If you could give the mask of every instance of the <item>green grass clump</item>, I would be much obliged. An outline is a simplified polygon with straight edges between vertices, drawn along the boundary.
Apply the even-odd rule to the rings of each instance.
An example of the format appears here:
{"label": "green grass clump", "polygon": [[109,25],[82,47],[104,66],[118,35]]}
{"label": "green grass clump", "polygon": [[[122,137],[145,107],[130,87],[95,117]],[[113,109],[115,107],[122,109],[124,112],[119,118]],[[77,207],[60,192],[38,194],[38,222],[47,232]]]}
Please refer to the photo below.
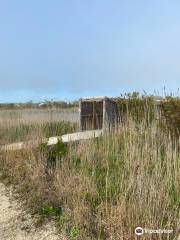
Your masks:
{"label": "green grass clump", "polygon": [[46,138],[54,136],[60,136],[64,134],[71,133],[75,131],[77,127],[76,124],[75,124],[68,122],[46,122],[48,123],[36,124],[38,123],[28,124],[24,124],[22,123],[18,125],[6,126],[0,126],[0,141],[4,143],[10,143],[14,142],[23,141],[27,139],[34,139],[34,137],[38,138],[39,137],[43,138],[42,137]]}
{"label": "green grass clump", "polygon": [[122,95],[121,97],[117,98],[117,103],[120,117],[122,122],[126,122],[130,117],[137,123],[139,123],[143,121],[146,121],[146,124],[148,124],[152,122],[155,118],[156,117],[156,113],[155,102],[153,96],[142,96],[138,93],[135,92],[131,94]]}
{"label": "green grass clump", "polygon": [[43,205],[40,209],[40,215],[42,215],[44,217],[56,217],[56,218],[60,216],[61,216],[62,212],[61,208],[60,207],[58,208],[48,204],[43,204]]}

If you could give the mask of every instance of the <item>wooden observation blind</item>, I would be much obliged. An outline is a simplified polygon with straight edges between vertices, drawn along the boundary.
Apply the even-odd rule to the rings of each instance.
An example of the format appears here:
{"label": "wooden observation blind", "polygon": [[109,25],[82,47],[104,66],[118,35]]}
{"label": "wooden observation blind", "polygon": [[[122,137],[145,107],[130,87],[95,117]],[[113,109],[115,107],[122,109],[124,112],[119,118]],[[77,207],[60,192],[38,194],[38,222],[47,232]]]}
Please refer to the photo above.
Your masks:
{"label": "wooden observation blind", "polygon": [[80,131],[93,130],[100,129],[104,129],[108,127],[114,126],[116,123],[118,114],[117,103],[113,99],[105,97],[97,97],[95,98],[81,98],[79,102],[80,120]]}

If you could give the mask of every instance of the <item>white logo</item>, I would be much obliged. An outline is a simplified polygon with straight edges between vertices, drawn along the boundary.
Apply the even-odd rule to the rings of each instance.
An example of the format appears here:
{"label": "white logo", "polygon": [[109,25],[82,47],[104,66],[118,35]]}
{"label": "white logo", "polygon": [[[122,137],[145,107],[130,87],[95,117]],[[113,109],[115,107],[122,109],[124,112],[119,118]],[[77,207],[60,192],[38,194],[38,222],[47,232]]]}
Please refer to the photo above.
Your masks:
{"label": "white logo", "polygon": [[135,234],[139,236],[144,234],[144,232],[143,228],[139,227],[138,226],[135,230]]}

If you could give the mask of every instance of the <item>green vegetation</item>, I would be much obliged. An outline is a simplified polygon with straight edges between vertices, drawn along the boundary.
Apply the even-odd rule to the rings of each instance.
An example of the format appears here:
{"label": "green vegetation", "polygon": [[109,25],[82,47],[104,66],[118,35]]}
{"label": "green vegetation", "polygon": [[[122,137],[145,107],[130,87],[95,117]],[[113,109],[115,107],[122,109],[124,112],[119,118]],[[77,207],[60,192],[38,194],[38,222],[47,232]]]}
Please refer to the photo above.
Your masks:
{"label": "green vegetation", "polygon": [[117,102],[119,110],[120,116],[122,117],[122,121],[126,121],[131,117],[135,122],[139,123],[142,121],[146,120],[147,122],[147,124],[153,121],[155,117],[156,112],[155,111],[155,106],[154,97],[152,96],[140,96],[139,93],[135,93],[137,92],[134,93],[125,95],[118,98],[117,97]]}
{"label": "green vegetation", "polygon": [[1,110],[4,109],[14,110],[19,109],[30,109],[37,108],[41,109],[58,108],[70,108],[77,107],[78,105],[78,101],[69,102],[61,101],[52,101],[46,100],[44,101],[39,103],[35,103],[32,101],[31,101],[24,103],[8,103],[0,104],[0,108]]}
{"label": "green vegetation", "polygon": [[[66,145],[61,142],[54,146],[49,147],[43,144],[34,149],[11,152],[1,152],[0,159],[0,165],[1,177],[14,184],[21,197],[26,200],[26,204],[37,217],[37,222],[41,223],[47,219],[54,219],[60,230],[66,232],[68,239],[103,240],[135,239],[134,232],[135,227],[142,226],[152,229],[177,229],[180,215],[180,153],[179,148],[180,144],[179,131],[179,112],[176,106],[177,99],[173,99],[169,102],[178,113],[172,113],[166,101],[162,102],[163,116],[157,119],[156,107],[152,97],[142,98],[135,94],[129,96],[129,102],[125,99],[118,99],[119,110],[123,115],[121,123],[116,129],[106,133],[100,138]],[[35,126],[36,137],[38,137],[37,130],[41,129],[41,136],[52,136],[75,131],[75,126],[71,123],[62,122],[57,124],[52,122]],[[9,140],[27,137],[27,131],[22,128],[14,132],[14,126],[9,126],[6,132]],[[156,235],[144,235],[140,239],[157,239]],[[167,240],[167,236],[163,235],[158,238]],[[175,237],[169,234],[168,239],[172,239]],[[164,103],[168,109],[164,109]],[[1,134],[2,139],[6,136]]]}
{"label": "green vegetation", "polygon": [[35,123],[27,124],[23,123],[16,125],[14,125],[9,128],[10,127],[6,125],[4,126],[0,126],[0,141],[4,143],[8,143],[22,141],[39,137],[46,138],[53,136],[60,136],[67,133],[72,132],[74,132],[77,128],[77,124],[75,124],[67,122],[48,122],[44,123],[38,123],[40,124]]}

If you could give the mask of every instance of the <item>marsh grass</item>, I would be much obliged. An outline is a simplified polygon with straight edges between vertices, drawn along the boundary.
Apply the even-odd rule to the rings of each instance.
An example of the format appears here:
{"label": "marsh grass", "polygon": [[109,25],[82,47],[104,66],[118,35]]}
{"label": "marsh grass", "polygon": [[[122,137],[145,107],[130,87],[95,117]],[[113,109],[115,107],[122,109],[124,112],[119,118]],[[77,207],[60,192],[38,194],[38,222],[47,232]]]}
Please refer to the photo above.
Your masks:
{"label": "marsh grass", "polygon": [[43,137],[59,136],[71,132],[76,131],[77,127],[77,120],[78,114],[77,109],[73,108],[74,109],[43,109],[45,110],[39,109],[33,109],[15,110],[9,111],[11,110],[0,110],[0,144],[4,144],[21,141],[31,140],[37,139]]}
{"label": "marsh grass", "polygon": [[70,123],[66,122],[48,122],[44,123],[28,124],[23,124],[15,125],[11,127],[5,126],[0,127],[0,144],[4,144],[21,141],[32,140],[39,138],[47,138],[53,136],[60,136],[67,133],[72,132],[74,132],[77,128],[77,124]]}
{"label": "marsh grass", "polygon": [[[167,123],[164,119],[160,122],[156,120],[155,114],[152,118],[151,106],[147,105],[146,111],[151,111],[142,116],[141,120],[130,113],[126,114],[126,121],[121,121],[120,125],[116,127],[116,132],[112,129],[99,138],[86,141],[78,142],[66,146],[62,143],[50,149],[46,148],[37,148],[26,151],[11,152],[1,153],[0,160],[0,169],[5,179],[15,184],[17,190],[26,202],[33,213],[39,216],[39,223],[48,218],[55,219],[59,228],[65,231],[69,239],[81,239],[104,240],[108,239],[119,240],[123,239],[128,240],[137,239],[134,233],[134,229],[138,226],[145,227],[151,229],[178,229],[180,222],[180,155],[179,148],[180,142],[179,135],[175,134],[174,130],[167,127]],[[174,235],[152,235],[143,235],[140,239],[174,239]],[[56,160],[56,167],[52,174],[47,174],[46,169],[48,158]],[[66,131],[70,132],[74,130],[68,124]],[[54,133],[49,127],[48,134]],[[43,134],[47,134],[45,129]]]}

